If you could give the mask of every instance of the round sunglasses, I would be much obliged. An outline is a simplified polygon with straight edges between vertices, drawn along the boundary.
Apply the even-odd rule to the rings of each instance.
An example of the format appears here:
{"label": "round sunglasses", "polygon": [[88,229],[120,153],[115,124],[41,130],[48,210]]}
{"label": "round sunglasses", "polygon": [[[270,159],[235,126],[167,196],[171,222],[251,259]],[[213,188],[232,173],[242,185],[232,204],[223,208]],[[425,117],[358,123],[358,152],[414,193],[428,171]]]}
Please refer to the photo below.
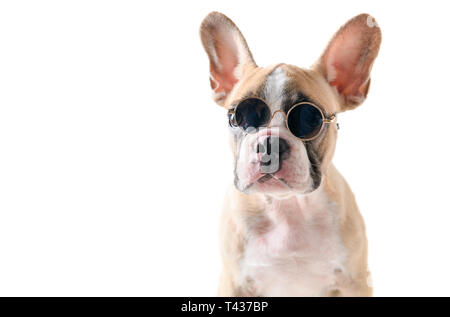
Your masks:
{"label": "round sunglasses", "polygon": [[281,110],[276,110],[273,114],[268,106],[262,99],[256,98],[249,98],[242,101],[235,107],[228,111],[229,123],[231,127],[239,127],[245,131],[253,132],[260,127],[270,127],[270,123],[277,112],[282,113],[285,118],[286,127],[294,136],[304,141],[308,141],[317,137],[323,129],[325,125],[336,122],[336,114],[326,118],[321,108],[312,103],[308,102],[301,102],[293,105],[287,114]]}

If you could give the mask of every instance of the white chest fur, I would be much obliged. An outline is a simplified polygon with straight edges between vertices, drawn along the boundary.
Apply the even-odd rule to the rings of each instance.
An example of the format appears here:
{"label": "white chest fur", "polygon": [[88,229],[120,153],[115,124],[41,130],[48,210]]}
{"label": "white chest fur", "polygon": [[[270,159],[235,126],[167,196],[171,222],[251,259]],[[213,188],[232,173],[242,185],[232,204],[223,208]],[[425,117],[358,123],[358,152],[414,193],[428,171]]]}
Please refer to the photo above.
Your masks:
{"label": "white chest fur", "polygon": [[254,224],[250,224],[250,230],[243,258],[241,264],[241,277],[256,295],[267,296],[319,296],[338,288],[336,284],[336,273],[344,271],[343,264],[347,253],[340,237],[336,208],[326,200],[322,193],[301,197],[294,197],[284,200],[274,200],[268,204],[266,212],[257,219]]}

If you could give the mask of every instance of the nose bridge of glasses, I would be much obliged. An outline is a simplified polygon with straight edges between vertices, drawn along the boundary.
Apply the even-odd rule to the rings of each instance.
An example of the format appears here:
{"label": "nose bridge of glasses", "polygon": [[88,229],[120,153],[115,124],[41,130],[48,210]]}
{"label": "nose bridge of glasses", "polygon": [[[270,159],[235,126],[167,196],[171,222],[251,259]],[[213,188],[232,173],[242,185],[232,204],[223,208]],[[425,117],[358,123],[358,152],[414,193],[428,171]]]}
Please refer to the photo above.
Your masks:
{"label": "nose bridge of glasses", "polygon": [[[287,119],[286,113],[283,110],[279,109],[272,113],[268,126],[269,127],[277,125],[277,124],[282,125],[282,121]],[[276,115],[279,113],[281,114],[281,117]]]}

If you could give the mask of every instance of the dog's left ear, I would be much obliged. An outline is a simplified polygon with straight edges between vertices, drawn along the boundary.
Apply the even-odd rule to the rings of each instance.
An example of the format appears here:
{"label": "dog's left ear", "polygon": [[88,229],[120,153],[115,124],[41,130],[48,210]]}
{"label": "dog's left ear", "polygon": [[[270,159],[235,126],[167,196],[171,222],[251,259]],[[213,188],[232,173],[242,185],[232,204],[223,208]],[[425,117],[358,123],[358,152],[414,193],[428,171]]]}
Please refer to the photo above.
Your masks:
{"label": "dog's left ear", "polygon": [[203,46],[209,58],[210,64],[210,82],[213,93],[213,99],[220,105],[224,105],[225,100],[229,93],[234,87],[237,82],[241,79],[245,71],[257,67],[254,61],[245,39],[235,24],[225,15],[218,12],[212,12],[206,16],[201,25],[200,30],[200,35]]}
{"label": "dog's left ear", "polygon": [[341,99],[341,111],[352,109],[361,104],[366,99],[370,84],[370,72],[375,59],[378,53],[381,41],[381,32],[379,27],[374,18],[367,14],[360,14],[350,20],[334,35],[325,51],[315,66],[325,77],[332,87],[336,87]]}

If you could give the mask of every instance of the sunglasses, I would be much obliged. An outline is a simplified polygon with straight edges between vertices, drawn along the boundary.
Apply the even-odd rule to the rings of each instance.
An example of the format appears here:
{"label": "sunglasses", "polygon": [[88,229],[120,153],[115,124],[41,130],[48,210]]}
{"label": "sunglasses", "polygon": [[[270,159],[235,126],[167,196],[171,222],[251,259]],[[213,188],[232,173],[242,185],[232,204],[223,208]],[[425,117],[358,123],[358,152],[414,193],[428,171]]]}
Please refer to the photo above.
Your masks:
{"label": "sunglasses", "polygon": [[231,127],[238,127],[248,132],[255,132],[257,128],[264,127],[269,127],[274,115],[278,112],[282,113],[285,118],[286,128],[296,137],[304,141],[308,141],[317,137],[321,132],[325,125],[336,122],[336,114],[326,118],[321,108],[312,103],[308,102],[301,102],[294,105],[286,114],[282,110],[278,110],[272,113],[269,107],[262,99],[256,98],[249,98],[240,102],[239,104],[228,111],[229,123]]}

